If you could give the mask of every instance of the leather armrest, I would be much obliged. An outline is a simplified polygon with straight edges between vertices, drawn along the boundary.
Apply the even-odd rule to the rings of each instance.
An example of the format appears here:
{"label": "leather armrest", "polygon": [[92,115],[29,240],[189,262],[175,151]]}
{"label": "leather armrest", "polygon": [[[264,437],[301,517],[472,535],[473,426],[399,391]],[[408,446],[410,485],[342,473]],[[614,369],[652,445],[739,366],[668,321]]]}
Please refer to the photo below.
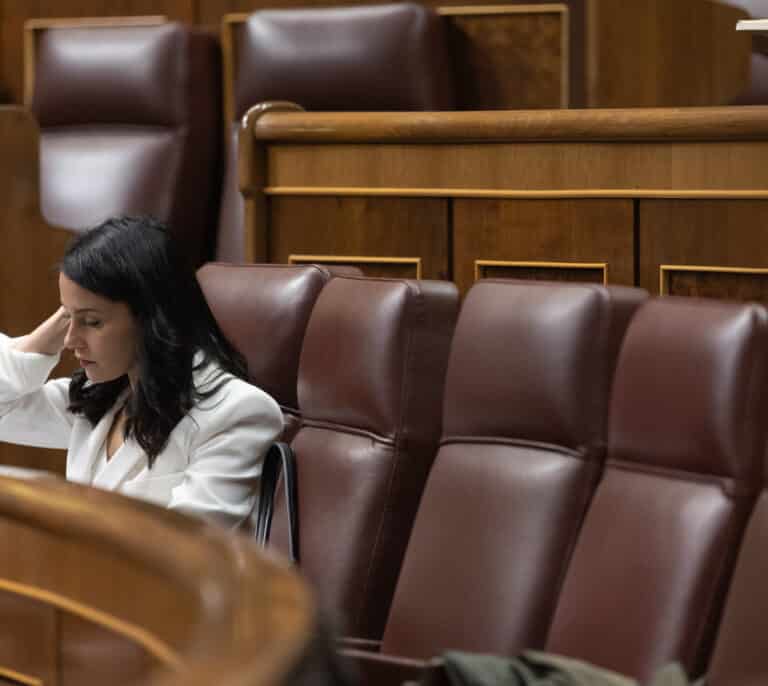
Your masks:
{"label": "leather armrest", "polygon": [[399,686],[407,681],[421,681],[430,662],[381,654],[364,650],[352,649],[340,649],[338,654],[341,661],[356,677],[357,682],[366,686]]}
{"label": "leather armrest", "polygon": [[380,652],[381,641],[377,640],[353,637],[337,637],[336,641],[338,650],[347,649],[352,649],[376,653]]}

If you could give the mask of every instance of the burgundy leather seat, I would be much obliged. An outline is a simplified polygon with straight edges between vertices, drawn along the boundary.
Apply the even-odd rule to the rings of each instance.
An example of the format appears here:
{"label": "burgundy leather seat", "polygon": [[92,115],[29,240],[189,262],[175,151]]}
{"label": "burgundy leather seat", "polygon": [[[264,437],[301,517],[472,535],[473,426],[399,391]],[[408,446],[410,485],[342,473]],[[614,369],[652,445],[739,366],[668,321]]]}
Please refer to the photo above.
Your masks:
{"label": "burgundy leather seat", "polygon": [[246,357],[251,381],[273,396],[281,406],[285,421],[283,440],[290,441],[298,429],[300,419],[298,410],[297,383],[300,352],[312,309],[322,289],[331,277],[330,271],[316,265],[242,264],[207,263],[198,272],[198,280],[215,317],[225,335]]}
{"label": "burgundy leather seat", "polygon": [[363,668],[368,677],[399,661],[386,657],[429,658],[449,648],[510,654],[544,644],[559,585],[585,510],[595,486],[604,456],[609,388],[619,347],[629,320],[647,293],[636,289],[538,282],[483,280],[474,285],[464,302],[453,342],[446,385],[443,437],[418,510],[380,650]]}
{"label": "burgundy leather seat", "polygon": [[30,105],[41,125],[41,198],[43,214],[51,224],[80,231],[116,214],[151,214],[170,223],[194,265],[200,264],[212,251],[214,219],[218,208],[220,161],[220,72],[218,47],[213,36],[194,32],[177,23],[80,27],[53,27],[36,31],[34,66],[34,89]]}
{"label": "burgundy leather seat", "polygon": [[768,634],[768,603],[766,599],[766,570],[768,566],[768,464],[764,472],[764,486],[750,518],[740,551],[725,607],[706,681],[707,686],[759,686],[768,682],[768,655],[765,644],[765,638]]}
{"label": "burgundy leather seat", "polygon": [[[338,277],[329,282],[318,296],[306,333],[300,361],[297,393],[303,422],[292,443],[297,458],[301,560],[301,568],[319,592],[320,602],[343,613],[348,632],[371,638],[380,638],[416,507],[441,433],[441,408],[448,351],[458,309],[458,292],[450,282]],[[287,537],[283,510],[278,502],[272,532],[272,543],[285,551]]]}
{"label": "burgundy leather seat", "polygon": [[231,131],[219,226],[217,258],[229,261],[243,260],[243,202],[238,188],[237,161],[238,122],[249,108],[264,101],[279,100],[295,102],[307,110],[366,111],[451,109],[454,104],[453,76],[443,22],[434,11],[420,4],[405,3],[326,8],[263,10],[254,13],[234,31],[235,55]]}
{"label": "burgundy leather seat", "polygon": [[630,325],[617,366],[611,406],[606,469],[587,513],[563,586],[546,646],[547,650],[580,658],[645,681],[655,669],[672,660],[680,661],[693,677],[705,669],[722,601],[745,522],[760,482],[761,459],[765,449],[768,319],[762,306],[668,297],[654,300],[641,307]]}

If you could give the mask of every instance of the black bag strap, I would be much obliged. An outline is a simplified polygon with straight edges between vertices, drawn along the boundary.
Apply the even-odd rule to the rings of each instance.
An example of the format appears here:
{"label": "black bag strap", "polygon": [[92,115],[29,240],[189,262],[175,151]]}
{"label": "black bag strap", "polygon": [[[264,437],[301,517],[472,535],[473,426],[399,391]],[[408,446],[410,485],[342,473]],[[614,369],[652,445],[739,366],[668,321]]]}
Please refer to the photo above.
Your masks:
{"label": "black bag strap", "polygon": [[274,498],[281,472],[285,491],[285,500],[288,517],[289,555],[292,561],[298,565],[299,559],[297,481],[296,463],[294,453],[288,444],[281,442],[275,442],[270,447],[263,461],[255,531],[256,541],[265,546],[269,539],[273,514]]}

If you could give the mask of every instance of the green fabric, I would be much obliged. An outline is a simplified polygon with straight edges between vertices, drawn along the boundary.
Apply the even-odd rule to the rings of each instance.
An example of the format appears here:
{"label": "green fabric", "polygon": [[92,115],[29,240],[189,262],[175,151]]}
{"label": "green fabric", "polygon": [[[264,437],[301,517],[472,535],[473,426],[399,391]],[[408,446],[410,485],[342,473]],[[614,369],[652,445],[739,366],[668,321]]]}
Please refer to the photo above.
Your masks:
{"label": "green fabric", "polygon": [[[511,658],[450,650],[443,655],[444,670],[451,686],[638,686],[636,681],[621,675],[572,658],[534,651],[527,651],[517,657]],[[647,686],[691,686],[680,666],[673,664],[661,669]]]}

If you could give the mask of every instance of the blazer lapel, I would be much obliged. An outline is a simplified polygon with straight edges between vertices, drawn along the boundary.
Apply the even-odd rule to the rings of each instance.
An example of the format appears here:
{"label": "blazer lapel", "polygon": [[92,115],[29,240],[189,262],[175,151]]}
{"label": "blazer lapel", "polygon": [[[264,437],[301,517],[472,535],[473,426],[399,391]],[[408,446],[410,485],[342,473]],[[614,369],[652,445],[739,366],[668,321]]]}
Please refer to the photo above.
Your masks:
{"label": "blazer lapel", "polygon": [[106,465],[94,478],[93,485],[108,490],[117,490],[124,482],[133,478],[148,466],[146,454],[136,442],[127,438],[124,443],[108,461]]}

